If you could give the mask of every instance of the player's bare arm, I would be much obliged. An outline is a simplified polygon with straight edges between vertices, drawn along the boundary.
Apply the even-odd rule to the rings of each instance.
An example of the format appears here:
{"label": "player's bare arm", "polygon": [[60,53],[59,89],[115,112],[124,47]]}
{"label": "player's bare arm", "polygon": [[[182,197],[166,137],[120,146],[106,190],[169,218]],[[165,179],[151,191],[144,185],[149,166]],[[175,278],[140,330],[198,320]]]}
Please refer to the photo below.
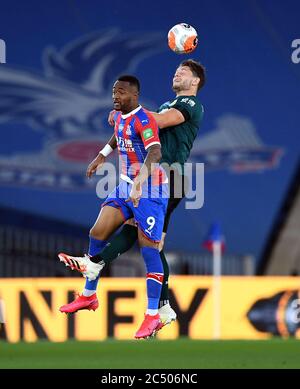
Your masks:
{"label": "player's bare arm", "polygon": [[[109,151],[113,151],[117,146],[116,137],[115,139],[115,134],[113,134],[110,139],[107,143],[105,147],[101,150],[95,159],[89,164],[86,172],[86,176],[89,178],[95,173],[97,169],[101,167],[104,163],[109,152]],[[106,150],[108,147],[108,153]]]}
{"label": "player's bare arm", "polygon": [[178,110],[174,108],[171,108],[166,111],[162,113],[151,112],[155,119],[159,128],[162,129],[170,127],[181,124],[186,121],[182,113]]}
{"label": "player's bare arm", "polygon": [[153,172],[155,168],[155,164],[159,162],[161,158],[161,147],[158,143],[154,145],[149,147],[147,156],[141,168],[139,173],[134,180],[132,188],[130,194],[129,199],[132,200],[134,207],[138,206],[140,199],[142,195],[142,186],[143,184]]}

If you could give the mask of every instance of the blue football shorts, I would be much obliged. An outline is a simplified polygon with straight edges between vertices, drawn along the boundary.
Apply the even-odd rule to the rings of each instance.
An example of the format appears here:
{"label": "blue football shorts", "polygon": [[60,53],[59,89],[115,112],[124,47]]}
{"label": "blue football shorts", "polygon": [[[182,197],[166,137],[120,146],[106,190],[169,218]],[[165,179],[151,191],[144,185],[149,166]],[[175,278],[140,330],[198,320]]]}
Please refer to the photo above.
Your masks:
{"label": "blue football shorts", "polygon": [[134,208],[132,201],[126,202],[129,197],[132,185],[121,179],[119,185],[111,192],[101,206],[110,206],[119,209],[122,213],[125,221],[129,219],[134,218],[139,228],[148,239],[154,242],[159,242],[162,236],[164,221],[166,213],[168,202],[169,193],[168,184],[162,184],[158,186],[154,186],[148,189],[143,187],[143,195],[139,203],[138,207]]}

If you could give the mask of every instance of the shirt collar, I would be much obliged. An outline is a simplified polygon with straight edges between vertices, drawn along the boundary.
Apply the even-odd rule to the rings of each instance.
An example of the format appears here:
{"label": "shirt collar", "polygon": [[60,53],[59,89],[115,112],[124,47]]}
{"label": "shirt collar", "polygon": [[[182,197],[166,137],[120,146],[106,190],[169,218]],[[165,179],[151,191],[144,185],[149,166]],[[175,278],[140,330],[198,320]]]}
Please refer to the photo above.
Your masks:
{"label": "shirt collar", "polygon": [[142,107],[140,104],[137,108],[130,112],[126,114],[121,114],[122,119],[126,119],[132,115],[133,115],[139,111]]}

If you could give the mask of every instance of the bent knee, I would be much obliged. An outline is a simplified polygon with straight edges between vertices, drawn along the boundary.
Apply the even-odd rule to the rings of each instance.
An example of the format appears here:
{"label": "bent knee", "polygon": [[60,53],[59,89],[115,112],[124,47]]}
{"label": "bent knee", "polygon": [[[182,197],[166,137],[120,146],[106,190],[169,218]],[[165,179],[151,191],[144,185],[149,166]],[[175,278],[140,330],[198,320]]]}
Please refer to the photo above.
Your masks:
{"label": "bent knee", "polygon": [[106,229],[101,226],[95,226],[91,228],[89,232],[89,236],[93,237],[94,238],[99,240],[103,240],[107,239],[107,235],[108,235],[105,230]]}
{"label": "bent knee", "polygon": [[147,247],[156,248],[157,250],[159,246],[159,242],[155,242],[148,239],[145,236],[144,237],[140,231],[139,232],[138,240],[140,248]]}

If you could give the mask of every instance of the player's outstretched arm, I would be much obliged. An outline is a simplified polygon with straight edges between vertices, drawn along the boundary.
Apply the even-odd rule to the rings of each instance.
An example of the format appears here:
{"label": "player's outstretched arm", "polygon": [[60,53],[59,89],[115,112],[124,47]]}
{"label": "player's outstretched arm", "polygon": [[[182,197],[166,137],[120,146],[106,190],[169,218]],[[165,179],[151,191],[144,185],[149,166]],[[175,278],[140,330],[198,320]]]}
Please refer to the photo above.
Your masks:
{"label": "player's outstretched arm", "polygon": [[95,173],[97,169],[101,167],[105,162],[106,158],[117,146],[116,137],[115,139],[115,134],[113,134],[106,145],[99,153],[95,159],[89,164],[86,172],[86,176],[89,178]]}
{"label": "player's outstretched arm", "polygon": [[151,112],[155,119],[159,128],[162,129],[173,126],[178,125],[182,123],[186,120],[183,114],[178,110],[174,108],[173,108],[161,113]]}

